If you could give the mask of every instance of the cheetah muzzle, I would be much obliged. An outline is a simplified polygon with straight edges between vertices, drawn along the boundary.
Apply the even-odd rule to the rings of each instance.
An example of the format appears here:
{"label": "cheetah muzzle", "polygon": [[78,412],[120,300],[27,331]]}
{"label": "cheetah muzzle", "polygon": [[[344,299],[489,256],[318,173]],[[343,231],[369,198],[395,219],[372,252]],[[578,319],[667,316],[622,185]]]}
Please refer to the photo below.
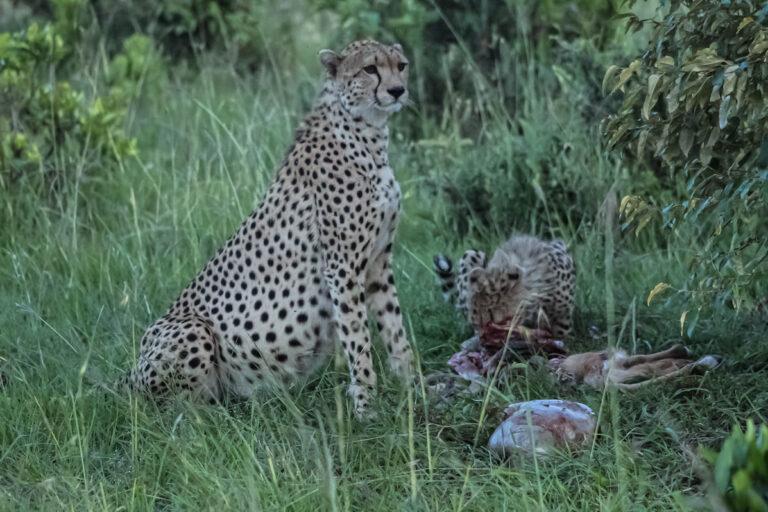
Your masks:
{"label": "cheetah muzzle", "polygon": [[298,128],[294,141],[261,203],[187,287],[163,317],[150,326],[142,338],[137,365],[124,380],[132,390],[153,394],[177,393],[218,402],[225,396],[248,397],[269,383],[286,383],[313,373],[327,361],[338,339],[348,364],[350,376],[349,390],[357,417],[365,416],[377,381],[371,358],[371,334],[368,328],[369,313],[375,321],[388,354],[390,367],[404,379],[412,374],[412,352],[404,330],[392,268],[392,248],[400,207],[400,190],[388,161],[388,117],[408,102],[408,62],[400,45],[387,46],[374,41],[357,41],[338,54],[324,49],[319,56],[328,76],[314,107]]}

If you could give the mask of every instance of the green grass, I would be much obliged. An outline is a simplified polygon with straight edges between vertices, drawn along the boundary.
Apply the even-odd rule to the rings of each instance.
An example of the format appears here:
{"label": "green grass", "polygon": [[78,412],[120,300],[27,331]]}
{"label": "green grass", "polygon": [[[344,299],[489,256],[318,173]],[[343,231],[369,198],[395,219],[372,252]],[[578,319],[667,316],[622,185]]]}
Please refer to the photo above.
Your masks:
{"label": "green grass", "polygon": [[[345,394],[345,369],[336,362],[309,384],[284,396],[266,395],[232,407],[197,407],[184,403],[157,404],[107,393],[89,384],[92,379],[110,380],[132,365],[143,329],[158,316],[257,202],[313,93],[313,73],[303,72],[297,84],[277,83],[268,75],[243,79],[210,65],[196,79],[172,81],[133,114],[131,129],[140,139],[141,161],[126,161],[117,171],[81,180],[57,206],[28,197],[4,198],[6,223],[0,231],[0,367],[9,381],[0,392],[0,509],[101,510],[543,510],[678,510],[699,506],[707,490],[692,457],[699,445],[717,446],[731,426],[752,417],[764,422],[768,393],[768,354],[761,323],[725,313],[701,319],[693,338],[684,340],[698,353],[724,354],[727,364],[705,377],[657,386],[627,395],[558,388],[544,370],[528,367],[486,398],[462,399],[444,411],[392,381],[380,362],[379,419],[363,425],[352,419]],[[483,236],[461,240],[452,230],[454,205],[440,199],[431,183],[467,168],[504,191],[531,188],[520,173],[501,180],[476,155],[533,161],[525,148],[545,148],[561,130],[582,147],[590,134],[575,133],[573,118],[557,119],[558,105],[543,101],[527,113],[532,127],[520,136],[502,130],[471,150],[425,145],[395,134],[390,153],[406,199],[395,261],[401,299],[411,337],[425,372],[446,369],[446,360],[468,334],[466,326],[441,302],[430,271],[432,254],[444,250],[456,255],[471,244],[489,249],[513,229],[563,236],[571,243],[578,265],[576,328],[572,349],[601,349],[611,342],[633,351],[655,350],[680,339],[678,304],[645,306],[644,297],[657,281],[683,282],[685,249],[676,238],[664,245],[651,236],[623,237],[596,219],[600,202],[614,184],[627,187],[628,171],[595,146],[578,148],[556,160],[560,172],[582,188],[573,215],[528,191],[509,197],[531,199],[513,207],[539,214],[517,215],[479,227],[480,218],[467,219]],[[483,446],[509,401],[556,397],[580,400],[600,413],[600,432],[593,446],[580,453],[501,464]],[[393,134],[406,121],[396,119]]]}

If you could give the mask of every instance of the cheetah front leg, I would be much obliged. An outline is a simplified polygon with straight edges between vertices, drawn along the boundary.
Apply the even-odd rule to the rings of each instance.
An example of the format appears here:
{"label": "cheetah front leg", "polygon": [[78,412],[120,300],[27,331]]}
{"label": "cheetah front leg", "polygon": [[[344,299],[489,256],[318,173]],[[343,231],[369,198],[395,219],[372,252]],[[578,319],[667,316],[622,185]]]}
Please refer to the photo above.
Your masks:
{"label": "cheetah front leg", "polygon": [[381,336],[387,351],[390,369],[406,383],[410,380],[413,370],[412,351],[405,334],[401,312],[393,274],[391,267],[391,253],[389,249],[372,262],[366,281],[366,295],[368,306],[374,316]]}
{"label": "cheetah front leg", "polygon": [[360,419],[370,416],[369,408],[371,397],[375,390],[376,382],[376,374],[373,368],[371,356],[371,336],[368,328],[366,304],[362,278],[356,275],[355,270],[350,266],[331,262],[324,272],[333,303],[334,318],[337,328],[337,334],[348,363],[350,378],[348,393],[352,398],[356,417]]}

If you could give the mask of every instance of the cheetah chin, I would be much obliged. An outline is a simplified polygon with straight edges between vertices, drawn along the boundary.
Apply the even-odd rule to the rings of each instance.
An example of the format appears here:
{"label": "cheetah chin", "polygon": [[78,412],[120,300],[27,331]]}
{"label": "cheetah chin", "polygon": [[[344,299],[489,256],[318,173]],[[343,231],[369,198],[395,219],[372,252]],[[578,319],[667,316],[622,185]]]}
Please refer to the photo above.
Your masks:
{"label": "cheetah chin", "polygon": [[396,113],[401,111],[403,107],[403,103],[399,102],[395,102],[385,105],[379,103],[375,104],[378,109],[387,113]]}

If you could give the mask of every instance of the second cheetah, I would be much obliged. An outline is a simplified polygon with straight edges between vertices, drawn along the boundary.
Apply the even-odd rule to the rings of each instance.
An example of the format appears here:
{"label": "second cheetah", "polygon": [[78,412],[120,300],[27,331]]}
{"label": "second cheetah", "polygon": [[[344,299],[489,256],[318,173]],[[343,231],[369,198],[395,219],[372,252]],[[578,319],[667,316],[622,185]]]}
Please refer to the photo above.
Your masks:
{"label": "second cheetah", "polygon": [[478,332],[490,323],[500,324],[508,321],[529,327],[546,328],[557,338],[566,338],[571,330],[575,276],[574,262],[562,240],[546,241],[531,236],[517,235],[509,239],[496,250],[489,262],[483,251],[467,250],[459,261],[458,273],[454,272],[453,265],[450,259],[442,255],[435,256],[435,271],[441,283],[445,299],[455,299],[457,308],[464,314]]}

